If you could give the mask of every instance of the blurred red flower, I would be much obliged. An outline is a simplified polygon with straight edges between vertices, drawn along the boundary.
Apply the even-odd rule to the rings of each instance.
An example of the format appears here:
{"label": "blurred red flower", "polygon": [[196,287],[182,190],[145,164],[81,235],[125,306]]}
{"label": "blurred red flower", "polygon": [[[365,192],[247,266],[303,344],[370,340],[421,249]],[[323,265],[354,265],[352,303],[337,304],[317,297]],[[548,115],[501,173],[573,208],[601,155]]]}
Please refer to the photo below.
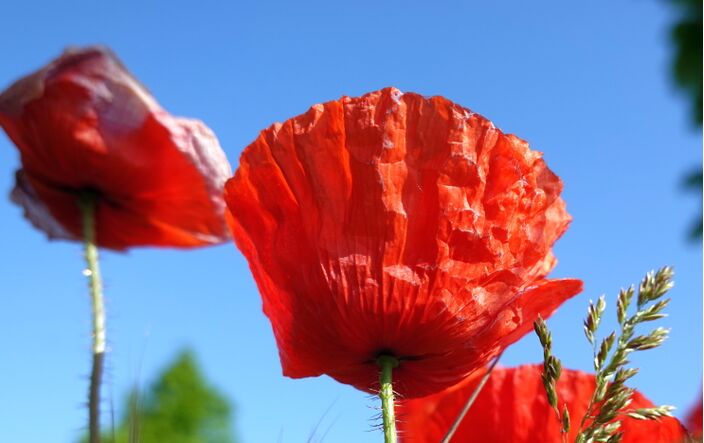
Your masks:
{"label": "blurred red flower", "polygon": [[213,133],[202,122],[174,117],[163,110],[145,88],[132,76],[108,49],[97,47],[70,50],[41,69],[17,81],[0,95],[0,124],[21,152],[22,168],[17,173],[12,200],[22,206],[28,219],[52,238],[76,239],[81,237],[81,217],[77,202],[78,195],[84,192],[95,193],[98,198],[96,210],[97,244],[102,247],[120,249],[141,245],[187,247],[220,243],[230,237],[224,218],[225,206],[221,196],[224,182],[231,174],[230,166]]}
{"label": "blurred red flower", "polygon": [[688,431],[692,434],[692,436],[698,439],[702,439],[703,435],[702,428],[703,417],[702,400],[702,395],[700,394],[698,401],[693,406],[688,413],[686,421]]}
{"label": "blurred red flower", "polygon": [[541,155],[515,136],[505,135],[484,118],[441,97],[430,98],[389,88],[357,98],[346,98],[313,106],[307,113],[266,129],[242,154],[238,171],[226,185],[225,198],[233,219],[232,228],[235,241],[248,260],[263,299],[263,307],[273,326],[285,375],[296,378],[325,374],[363,390],[374,391],[378,387],[376,357],[388,353],[401,361],[394,371],[394,389],[406,397],[427,395],[457,383],[528,332],[538,314],[549,316],[561,303],[581,290],[580,280],[547,280],[543,277],[556,265],[550,248],[571,221],[559,196],[563,184],[542,161]]}
{"label": "blurred red flower", "polygon": [[[527,365],[514,368],[495,368],[453,438],[454,442],[511,443],[561,443],[561,426],[554,411],[548,403],[541,379],[543,365]],[[398,410],[400,433],[404,442],[413,443],[436,443],[442,439],[454,421],[483,374],[478,372],[459,384],[432,396],[401,402]],[[563,369],[557,388],[560,405],[566,404],[573,422],[567,441],[574,441],[582,417],[586,411],[595,386],[595,376],[579,371]],[[658,421],[638,420],[626,417],[622,420],[620,430],[624,432],[622,443],[682,443],[688,434],[675,418],[664,418]],[[655,405],[639,393],[634,392],[629,409],[651,407]]]}

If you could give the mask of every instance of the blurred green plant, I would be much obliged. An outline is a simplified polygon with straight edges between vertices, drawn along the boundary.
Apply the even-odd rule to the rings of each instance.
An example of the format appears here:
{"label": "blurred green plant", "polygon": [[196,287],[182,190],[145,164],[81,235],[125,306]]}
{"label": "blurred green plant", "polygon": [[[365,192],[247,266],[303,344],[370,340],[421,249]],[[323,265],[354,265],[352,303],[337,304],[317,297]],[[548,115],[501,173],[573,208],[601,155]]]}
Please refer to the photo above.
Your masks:
{"label": "blurred green plant", "polygon": [[[703,118],[702,111],[702,78],[703,74],[702,43],[702,0],[667,0],[679,10],[679,16],[671,31],[671,35],[674,48],[672,71],[675,82],[690,98],[691,117],[696,127],[701,127]],[[687,174],[683,181],[684,189],[698,194],[700,203],[702,196],[702,168],[699,166]],[[694,222],[689,234],[690,239],[696,241],[702,237],[703,227],[701,205],[700,214]]]}
{"label": "blurred green plant", "polygon": [[172,362],[145,393],[141,393],[135,388],[129,394],[123,418],[113,432],[103,436],[103,442],[114,443],[236,443],[231,424],[232,408],[227,399],[208,383],[201,372],[193,352],[185,349]]}
{"label": "blurred green plant", "polygon": [[691,101],[691,114],[696,126],[702,126],[702,76],[703,72],[702,63],[702,0],[667,0],[679,9],[679,17],[672,29],[671,33],[675,51],[673,62],[673,75],[678,86],[687,93]]}
{"label": "blurred green plant", "polygon": [[[701,168],[697,168],[686,175],[683,181],[683,188],[688,192],[698,194],[700,203],[701,206],[703,188],[704,184],[702,170]],[[688,236],[691,241],[701,240],[704,226],[703,221],[702,208],[700,205],[700,215],[693,221],[689,230]]]}

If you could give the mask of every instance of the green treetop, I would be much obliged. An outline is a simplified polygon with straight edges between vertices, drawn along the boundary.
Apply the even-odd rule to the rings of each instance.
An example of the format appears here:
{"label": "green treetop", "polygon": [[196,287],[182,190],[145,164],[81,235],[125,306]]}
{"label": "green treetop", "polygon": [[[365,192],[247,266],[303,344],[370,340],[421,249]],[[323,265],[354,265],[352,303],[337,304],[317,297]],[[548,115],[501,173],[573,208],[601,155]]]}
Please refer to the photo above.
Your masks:
{"label": "green treetop", "polygon": [[187,350],[181,352],[159,377],[146,393],[140,395],[136,389],[130,393],[125,414],[113,434],[103,436],[103,442],[110,443],[235,443],[231,426],[231,415],[232,409],[226,398],[209,385],[200,370],[192,352]]}

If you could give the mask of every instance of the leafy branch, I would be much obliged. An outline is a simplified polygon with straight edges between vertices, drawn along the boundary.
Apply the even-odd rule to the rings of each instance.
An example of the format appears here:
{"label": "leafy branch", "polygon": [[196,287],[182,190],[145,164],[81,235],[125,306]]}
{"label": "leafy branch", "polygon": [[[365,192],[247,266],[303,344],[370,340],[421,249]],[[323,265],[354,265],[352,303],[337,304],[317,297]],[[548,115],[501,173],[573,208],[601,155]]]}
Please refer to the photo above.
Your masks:
{"label": "leafy branch", "polygon": [[[626,416],[641,420],[655,420],[669,415],[674,408],[668,405],[628,410],[634,390],[626,386],[626,382],[638,373],[638,368],[628,368],[630,353],[656,348],[668,338],[669,329],[658,327],[643,335],[635,335],[636,326],[665,317],[664,310],[671,300],[662,298],[672,288],[673,271],[671,267],[664,267],[656,272],[649,272],[639,284],[635,313],[629,317],[628,313],[635,295],[635,288],[622,289],[617,298],[616,311],[620,332],[612,332],[597,344],[596,335],[606,308],[605,296],[601,296],[596,303],[590,302],[584,324],[584,333],[593,350],[593,362],[596,384],[586,412],[581,420],[575,443],[619,443],[624,434],[619,431],[622,418]],[[556,386],[561,373],[561,362],[552,353],[552,337],[543,319],[539,317],[534,326],[544,352],[543,384],[550,404],[562,425],[562,433],[564,442],[570,429],[570,420],[566,406],[559,412]]]}

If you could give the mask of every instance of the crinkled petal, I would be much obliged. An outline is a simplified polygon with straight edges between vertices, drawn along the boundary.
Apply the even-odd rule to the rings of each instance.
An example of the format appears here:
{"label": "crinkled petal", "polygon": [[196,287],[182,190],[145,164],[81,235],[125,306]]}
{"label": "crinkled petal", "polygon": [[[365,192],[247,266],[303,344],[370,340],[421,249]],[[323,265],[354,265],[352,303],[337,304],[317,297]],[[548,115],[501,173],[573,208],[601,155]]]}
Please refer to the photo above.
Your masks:
{"label": "crinkled petal", "polygon": [[[91,191],[99,196],[97,211],[97,241],[100,246],[115,249],[146,245],[188,247],[220,243],[229,237],[224,215],[225,207],[221,194],[225,181],[231,174],[231,169],[214,134],[202,122],[173,117],[161,108],[142,85],[138,83],[110,51],[103,48],[70,49],[45,67],[15,83],[0,95],[0,124],[20,150],[25,178],[34,190],[35,203],[26,197],[18,200],[28,214],[36,212],[31,207],[45,206],[55,220],[34,224],[39,227],[58,224],[73,237],[80,236],[80,216],[76,200],[80,192]],[[57,237],[47,230],[49,237]]]}
{"label": "crinkled petal", "polygon": [[581,290],[580,281],[546,282],[544,278],[556,263],[550,249],[571,221],[560,198],[562,183],[546,166],[540,155],[515,136],[505,135],[484,118],[441,97],[427,98],[389,88],[356,98],[348,98],[313,106],[307,113],[267,129],[243,152],[235,177],[227,183],[225,192],[235,241],[248,260],[262,296],[264,311],[271,320],[285,374],[294,378],[326,374],[364,390],[373,391],[377,384],[376,356],[386,353],[402,360],[396,372],[396,389],[406,397],[424,395],[453,385],[528,331],[538,312],[551,313],[560,303]]}

